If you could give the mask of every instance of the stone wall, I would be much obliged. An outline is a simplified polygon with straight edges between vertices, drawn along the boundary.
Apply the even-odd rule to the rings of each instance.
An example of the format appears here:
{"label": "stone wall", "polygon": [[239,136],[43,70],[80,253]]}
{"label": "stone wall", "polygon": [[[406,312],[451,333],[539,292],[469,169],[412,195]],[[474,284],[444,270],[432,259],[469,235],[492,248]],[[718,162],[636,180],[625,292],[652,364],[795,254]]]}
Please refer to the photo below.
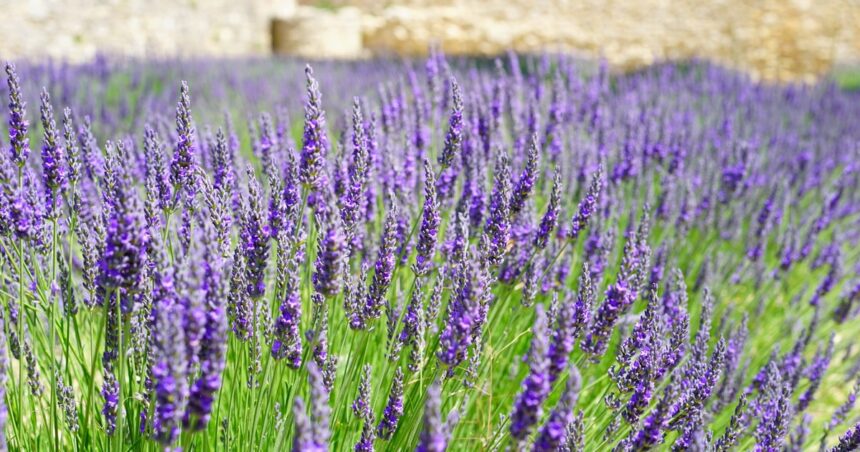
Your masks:
{"label": "stone wall", "polygon": [[841,62],[860,63],[860,0],[400,0],[301,0],[298,7],[295,0],[0,0],[4,19],[0,31],[0,58],[55,57],[78,61],[90,58],[98,52],[142,56],[178,56],[268,54],[273,48],[278,52],[323,58],[352,58],[380,54],[423,55],[431,44],[438,44],[449,54],[495,54],[511,49],[526,52],[546,50],[572,52],[591,57],[604,56],[616,69],[634,68],[664,59],[705,57],[749,72],[755,76],[775,80],[812,80]]}
{"label": "stone wall", "polygon": [[295,0],[0,0],[0,11],[3,17],[0,27],[0,59],[53,57],[76,61],[89,59],[98,53],[144,56],[170,56],[231,55],[264,54],[270,51],[269,21],[272,16],[291,16],[295,10]]}
{"label": "stone wall", "polygon": [[[559,50],[575,52],[590,56],[604,55],[613,66],[624,69],[637,67],[660,60],[701,56],[748,71],[759,78],[781,80],[811,80],[831,69],[835,63],[860,61],[860,1],[851,0],[576,0],[412,0],[408,4],[368,10],[364,23],[364,45],[373,52],[422,53],[429,43],[436,41],[449,53],[496,53],[511,48],[521,51]],[[354,0],[366,4],[367,0]]]}

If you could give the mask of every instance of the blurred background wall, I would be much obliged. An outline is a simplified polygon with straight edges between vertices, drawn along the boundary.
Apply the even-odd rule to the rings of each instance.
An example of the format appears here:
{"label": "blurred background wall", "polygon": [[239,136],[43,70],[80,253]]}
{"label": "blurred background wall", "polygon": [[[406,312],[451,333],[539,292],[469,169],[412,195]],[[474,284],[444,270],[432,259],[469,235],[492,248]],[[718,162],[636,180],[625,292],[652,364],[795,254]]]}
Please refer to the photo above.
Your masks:
{"label": "blurred background wall", "polygon": [[421,55],[434,43],[450,54],[495,54],[510,49],[521,51],[565,51],[590,56],[604,56],[616,69],[630,69],[664,59],[699,57],[715,60],[764,79],[810,81],[838,66],[860,63],[860,0],[424,0],[391,1],[361,0],[0,0],[0,10],[6,18],[0,28],[0,58],[26,58],[53,57],[77,61],[91,58],[98,53],[141,56],[262,55],[273,52],[314,57],[356,58],[380,54]]}
{"label": "blurred background wall", "polygon": [[99,53],[141,56],[149,55],[154,56],[238,55],[267,53],[270,48],[269,24],[272,17],[288,17],[296,11],[296,0],[0,0],[0,58],[37,58],[46,56],[77,61],[90,59]]}

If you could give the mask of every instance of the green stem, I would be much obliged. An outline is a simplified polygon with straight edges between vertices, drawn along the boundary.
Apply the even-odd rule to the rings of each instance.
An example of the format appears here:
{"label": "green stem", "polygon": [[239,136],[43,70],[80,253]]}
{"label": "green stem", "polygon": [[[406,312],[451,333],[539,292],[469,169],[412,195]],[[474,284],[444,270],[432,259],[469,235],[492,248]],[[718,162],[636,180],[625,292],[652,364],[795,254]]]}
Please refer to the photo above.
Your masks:
{"label": "green stem", "polygon": [[[49,295],[48,299],[49,307],[49,320],[48,325],[50,336],[50,340],[48,350],[50,365],[51,392],[50,400],[52,416],[52,427],[53,433],[52,440],[53,450],[57,450],[59,446],[58,423],[56,397],[56,375],[57,371],[56,360],[54,352],[54,346],[56,341],[55,314],[55,309],[56,301]],[[50,284],[53,284],[56,279],[56,251],[58,235],[57,230],[58,224],[55,217],[52,222],[51,274]]]}
{"label": "green stem", "polygon": [[118,339],[118,354],[117,352],[118,368],[117,380],[118,386],[118,399],[119,401],[117,409],[116,444],[115,451],[122,451],[123,447],[124,401],[125,403],[123,391],[124,385],[123,383],[125,366],[124,364],[125,358],[123,339],[123,326],[121,306],[120,293],[119,289],[115,289],[116,307],[116,324]]}
{"label": "green stem", "polygon": [[[18,434],[18,446],[23,448],[23,425],[25,416],[24,413],[23,396],[24,390],[24,374],[25,376],[23,351],[24,345],[24,322],[26,318],[24,312],[24,287],[25,283],[24,272],[24,242],[23,238],[19,238],[18,253],[19,260],[18,271],[19,284],[18,303],[18,320],[19,366],[18,410],[19,419],[18,422],[19,429]],[[18,184],[19,190],[22,186],[22,169],[19,165],[18,174]]]}
{"label": "green stem", "polygon": [[98,329],[94,335],[96,339],[92,344],[92,351],[93,355],[90,367],[91,371],[88,389],[88,404],[86,418],[86,425],[90,426],[91,417],[94,410],[97,410],[95,402],[95,374],[98,357],[98,349],[97,344],[102,343],[102,336],[106,329],[107,323],[107,295],[103,301],[105,308],[104,316],[103,316],[101,328]]}

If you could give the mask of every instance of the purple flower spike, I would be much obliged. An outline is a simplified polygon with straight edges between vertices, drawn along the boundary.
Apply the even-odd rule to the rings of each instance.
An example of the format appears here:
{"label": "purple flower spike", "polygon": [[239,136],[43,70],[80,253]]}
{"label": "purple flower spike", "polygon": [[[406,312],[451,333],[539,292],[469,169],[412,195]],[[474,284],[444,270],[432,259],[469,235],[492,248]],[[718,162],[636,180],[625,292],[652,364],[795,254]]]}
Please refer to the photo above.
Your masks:
{"label": "purple flower spike", "polygon": [[814,398],[815,394],[828,367],[833,356],[834,340],[834,336],[831,335],[828,346],[824,352],[819,348],[812,363],[806,370],[806,375],[811,385],[807,389],[799,398],[795,411],[799,413],[805,411]]}
{"label": "purple flower spike", "polygon": [[176,110],[176,131],[178,140],[175,146],[171,169],[170,181],[174,188],[177,196],[181,190],[186,190],[190,193],[194,194],[194,183],[193,178],[194,168],[196,164],[194,146],[194,129],[191,116],[189,87],[186,81],[181,81],[180,98]]}
{"label": "purple flower spike", "polygon": [[164,153],[164,147],[156,130],[147,125],[144,132],[144,148],[147,159],[147,180],[152,180],[154,192],[152,194],[158,201],[158,207],[162,210],[166,210],[171,207],[172,189],[169,182],[167,172]]}
{"label": "purple flower spike", "polygon": [[419,231],[416,262],[415,269],[418,276],[426,275],[430,268],[434,255],[436,247],[438,230],[441,221],[440,216],[436,193],[436,180],[435,175],[426,159],[424,163],[425,178],[424,201],[421,226]]}
{"label": "purple flower spike", "polygon": [[265,294],[265,276],[268,260],[270,232],[261,188],[254,174],[253,169],[249,167],[247,171],[249,193],[244,209],[244,213],[241,224],[240,241],[246,267],[245,274],[248,295],[253,299],[260,299]]}
{"label": "purple flower spike", "polygon": [[225,275],[223,271],[224,263],[211,240],[212,231],[207,231],[208,239],[204,269],[205,311],[206,319],[200,349],[200,373],[190,390],[189,400],[185,423],[198,431],[204,429],[209,421],[216,392],[221,388],[222,376],[226,363],[227,343],[227,320],[224,301],[226,297]]}
{"label": "purple flower spike", "polygon": [[328,143],[325,113],[322,109],[322,100],[318,83],[313,76],[313,71],[310,66],[306,66],[305,71],[307,82],[307,97],[305,105],[305,118],[300,165],[300,179],[303,185],[310,188],[317,189],[321,188],[322,175],[325,165],[325,159],[328,148]]}
{"label": "purple flower spike", "polygon": [[[116,289],[123,289],[134,292],[140,288],[143,271],[144,260],[149,240],[149,236],[144,223],[139,199],[136,190],[130,189],[125,174],[118,174],[115,181],[114,193],[110,201],[114,206],[109,212],[107,223],[104,249],[99,266],[100,270],[98,281],[103,294],[109,294]],[[114,160],[110,172],[120,171],[118,162]],[[122,153],[122,147],[118,147],[118,152]]]}
{"label": "purple flower spike", "polygon": [[376,438],[376,433],[374,429],[375,416],[370,412],[364,420],[362,431],[359,441],[355,445],[353,449],[356,452],[374,452],[374,442]]}
{"label": "purple flower spike", "polygon": [[367,419],[372,415],[371,398],[371,373],[372,369],[369,364],[364,364],[362,371],[362,376],[359,385],[359,392],[357,398],[353,401],[352,410],[355,415],[360,418]]}
{"label": "purple flower spike", "polygon": [[461,96],[459,84],[452,78],[450,82],[453,103],[451,113],[449,119],[449,126],[446,134],[444,147],[439,158],[439,163],[443,169],[450,167],[457,155],[462,151],[463,133],[463,101]]}
{"label": "purple flower spike", "polygon": [[557,171],[554,176],[553,185],[550,200],[545,213],[542,218],[533,242],[535,248],[542,250],[546,248],[548,240],[558,223],[558,217],[560,208],[561,186],[560,173]]}
{"label": "purple flower spike", "polygon": [[397,214],[396,210],[392,207],[387,216],[384,227],[383,233],[377,255],[374,274],[368,292],[364,310],[366,319],[374,320],[381,316],[381,310],[385,300],[385,295],[391,282],[395,265],[395,252],[397,244],[397,239],[396,222]]}
{"label": "purple flower spike", "polygon": [[296,397],[293,409],[293,417],[295,420],[295,432],[292,450],[294,452],[326,452],[327,448],[314,442],[313,432],[310,418],[308,417],[306,405],[301,397]]}
{"label": "purple flower spike", "polygon": [[[298,259],[294,259],[288,266],[286,273],[287,280],[284,287],[285,295],[279,308],[280,314],[275,321],[274,330],[275,337],[271,349],[271,354],[274,359],[287,359],[287,365],[294,369],[299,369],[302,359],[302,341],[300,329],[302,311],[299,274],[299,264]],[[284,245],[292,245],[289,241]],[[297,252],[297,257],[301,257]]]}
{"label": "purple flower spike", "polygon": [[377,428],[377,436],[381,439],[386,440],[390,440],[397,428],[400,418],[403,414],[403,374],[402,369],[398,367],[395,374],[391,389],[389,393],[387,405],[384,410],[383,416]]}
{"label": "purple flower spike", "polygon": [[549,335],[547,317],[541,305],[537,305],[531,347],[529,353],[529,372],[523,383],[523,389],[517,397],[511,414],[510,435],[519,442],[524,441],[529,435],[532,428],[541,417],[542,406],[551,389],[549,370],[550,365],[547,353],[549,346]]}
{"label": "purple flower spike", "polygon": [[475,333],[481,330],[485,311],[485,299],[488,295],[488,283],[489,277],[487,269],[480,258],[473,254],[457,264],[453,274],[454,285],[454,292],[447,308],[447,314],[443,329],[439,337],[439,351],[437,355],[440,361],[450,369],[459,365],[465,359],[468,348],[472,345]]}
{"label": "purple flower spike", "polygon": [[441,388],[438,381],[434,381],[432,385],[428,388],[428,392],[425,401],[424,407],[423,426],[416,452],[444,452],[447,447],[449,432],[442,418],[441,407],[442,403],[441,396]]}
{"label": "purple flower spike", "polygon": [[725,452],[733,449],[737,441],[745,429],[745,422],[747,406],[747,396],[742,393],[736,406],[732,416],[723,436],[718,439],[714,445],[715,450],[719,452]]}
{"label": "purple flower spike", "polygon": [[609,339],[615,325],[618,320],[634,301],[631,291],[624,281],[619,281],[608,288],[606,294],[606,299],[600,306],[597,311],[589,332],[582,344],[582,348],[596,359],[599,359],[605,352],[608,345]]}
{"label": "purple flower spike", "polygon": [[172,445],[178,438],[186,405],[188,401],[187,362],[183,326],[180,322],[184,315],[181,303],[166,304],[170,299],[161,299],[155,307],[156,329],[154,361],[151,373],[155,387],[155,407],[154,428],[158,441],[167,446]]}
{"label": "purple flower spike", "polygon": [[102,413],[105,417],[105,426],[107,434],[112,436],[115,432],[119,401],[119,385],[111,366],[109,364],[104,371],[104,381],[101,394],[104,399],[104,403]]}
{"label": "purple flower spike", "polygon": [[849,430],[842,436],[840,438],[838,443],[834,448],[830,449],[830,452],[849,452],[857,450],[860,445],[860,423],[859,423]]}
{"label": "purple flower spike", "polygon": [[774,190],[766,200],[761,209],[757,217],[755,233],[750,247],[747,252],[747,256],[750,261],[757,262],[762,256],[765,244],[764,240],[770,226],[770,217],[773,210],[775,192]]}
{"label": "purple flower spike", "polygon": [[590,315],[591,305],[594,290],[590,279],[588,267],[585,263],[579,282],[579,292],[575,300],[568,298],[562,301],[561,307],[552,322],[551,340],[548,351],[550,363],[550,379],[553,383],[567,364],[570,354],[573,350],[576,340],[587,326]]}
{"label": "purple flower spike", "polygon": [[837,284],[841,276],[841,254],[837,251],[831,259],[831,260],[828,272],[817,288],[812,298],[809,303],[813,306],[818,306],[822,298],[829,293],[835,284]]}
{"label": "purple flower spike", "polygon": [[500,152],[495,168],[494,186],[490,201],[489,215],[485,227],[485,234],[489,240],[486,255],[488,261],[491,266],[499,265],[508,249],[511,225],[510,220],[510,207],[509,203],[511,190],[510,183],[510,170],[508,157],[504,153]]}
{"label": "purple flower spike", "polygon": [[399,339],[400,343],[405,346],[414,345],[419,341],[419,336],[423,327],[423,299],[422,282],[420,278],[416,278],[414,282],[414,288],[407,306],[405,315],[403,317],[403,327]]}
{"label": "purple flower spike", "polygon": [[514,185],[509,207],[509,215],[513,218],[517,216],[523,209],[534,188],[536,180],[538,168],[538,140],[537,135],[532,135],[530,143],[526,165],[515,185]]}
{"label": "purple flower spike", "polygon": [[6,63],[5,69],[9,91],[9,106],[10,114],[8,123],[9,127],[10,153],[11,162],[20,168],[24,166],[30,154],[29,141],[27,134],[28,122],[26,119],[26,103],[22,99],[19,80],[14,65],[10,63]]}
{"label": "purple flower spike", "polygon": [[368,141],[364,129],[364,122],[358,98],[355,98],[353,104],[353,156],[349,171],[349,183],[342,198],[341,216],[348,236],[348,242],[352,243],[350,237],[354,235],[354,230],[360,215],[360,209],[363,205],[368,173],[369,158]]}
{"label": "purple flower spike", "polygon": [[65,157],[65,150],[60,143],[49,95],[46,89],[42,90],[41,97],[41,119],[43,127],[43,143],[41,155],[43,166],[43,176],[46,193],[46,210],[48,218],[56,218],[60,213],[58,204],[60,191],[65,188],[68,178]]}
{"label": "purple flower spike", "polygon": [[[63,111],[63,131],[64,145],[66,149],[66,162],[68,166],[68,182],[76,187],[80,184],[81,168],[80,151],[77,142],[76,134],[73,123],[72,110],[66,107]],[[75,192],[72,196],[79,196],[79,192]]]}
{"label": "purple flower spike", "polygon": [[315,290],[320,294],[327,297],[333,296],[340,292],[343,280],[345,265],[346,244],[339,218],[335,217],[329,220],[324,232],[320,237],[317,257],[312,278]]}
{"label": "purple flower spike", "polygon": [[757,441],[755,447],[755,452],[765,452],[778,451],[788,430],[793,414],[791,404],[791,384],[783,381],[780,371],[775,363],[771,361],[767,370],[767,385],[763,391],[762,400],[758,401],[761,420],[755,431],[755,437]]}
{"label": "purple flower spike", "polygon": [[557,451],[567,435],[567,428],[574,421],[576,407],[582,382],[580,373],[575,366],[571,366],[566,388],[559,403],[552,412],[544,425],[540,430],[533,448],[533,452],[550,452]]}
{"label": "purple flower spike", "polygon": [[604,172],[602,163],[594,174],[584,197],[580,202],[577,210],[571,221],[571,225],[568,231],[568,240],[576,240],[580,233],[587,227],[589,219],[596,209],[603,184],[603,176]]}
{"label": "purple flower spike", "polygon": [[325,385],[323,371],[314,363],[310,363],[309,368],[309,378],[311,402],[312,433],[313,443],[322,450],[327,450],[331,433],[329,425],[330,412],[329,403],[329,392]]}

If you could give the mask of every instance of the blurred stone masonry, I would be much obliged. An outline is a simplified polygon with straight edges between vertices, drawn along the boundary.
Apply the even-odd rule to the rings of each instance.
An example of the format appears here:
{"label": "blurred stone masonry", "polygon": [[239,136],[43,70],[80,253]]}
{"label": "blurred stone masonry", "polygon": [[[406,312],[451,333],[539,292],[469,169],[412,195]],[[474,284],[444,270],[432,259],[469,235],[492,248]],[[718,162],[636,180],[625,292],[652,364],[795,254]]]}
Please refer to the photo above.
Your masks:
{"label": "blurred stone masonry", "polygon": [[785,81],[812,81],[836,65],[860,63],[860,0],[581,0],[411,0],[396,2],[361,0],[296,0],[0,0],[0,8],[7,19],[0,29],[0,58],[53,57],[82,61],[100,53],[141,56],[262,55],[271,51],[317,58],[358,58],[382,54],[423,55],[431,44],[439,44],[449,54],[497,54],[509,49],[525,52],[564,51],[591,57],[603,55],[618,70],[634,69],[660,60],[701,56],[748,72],[757,78]]}
{"label": "blurred stone masonry", "polygon": [[272,17],[288,17],[296,13],[296,0],[0,0],[0,11],[3,18],[0,28],[0,59],[49,57],[74,61],[88,60],[99,54],[141,56],[233,56],[269,53],[271,48],[269,26]]}
{"label": "blurred stone masonry", "polygon": [[[523,52],[549,50],[566,51],[593,57],[602,55],[616,68],[622,70],[634,69],[661,60],[700,56],[746,71],[758,78],[785,81],[812,81],[838,64],[852,64],[860,61],[860,0],[630,0],[626,1],[610,0],[414,0],[389,6],[366,0],[342,0],[337,6],[354,6],[362,9],[362,37],[365,53],[422,55],[434,41],[450,54],[497,54],[511,48]],[[288,52],[292,49],[275,46],[275,50]]]}

